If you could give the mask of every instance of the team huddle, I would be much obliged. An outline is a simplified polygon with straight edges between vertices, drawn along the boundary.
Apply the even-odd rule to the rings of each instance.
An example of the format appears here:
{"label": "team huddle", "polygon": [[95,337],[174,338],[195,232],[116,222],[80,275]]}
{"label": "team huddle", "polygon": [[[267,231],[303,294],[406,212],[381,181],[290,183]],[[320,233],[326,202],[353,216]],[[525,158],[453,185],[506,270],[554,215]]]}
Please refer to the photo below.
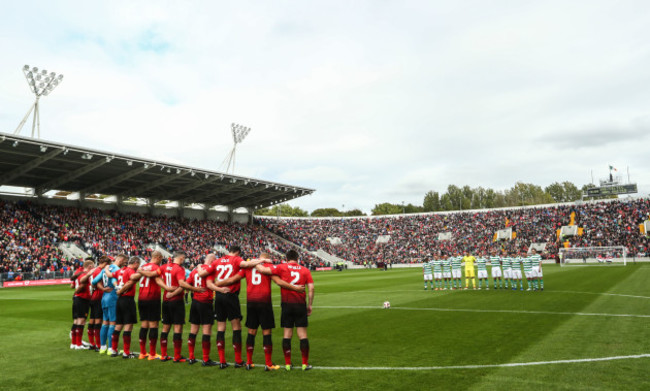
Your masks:
{"label": "team huddle", "polygon": [[[155,360],[194,364],[198,362],[195,353],[196,337],[201,331],[202,365],[227,368],[225,349],[225,333],[228,320],[231,325],[235,368],[254,369],[253,356],[257,331],[261,326],[266,371],[278,370],[281,366],[273,364],[272,355],[273,346],[271,334],[275,324],[271,295],[271,281],[281,287],[281,326],[284,332],[282,344],[286,370],[292,370],[291,341],[295,327],[299,340],[302,359],[302,370],[309,370],[309,341],[307,335],[308,317],[311,313],[314,295],[314,285],[310,270],[298,264],[298,253],[292,249],[286,253],[287,262],[276,265],[272,263],[268,253],[261,253],[259,258],[246,261],[240,257],[241,249],[232,245],[228,255],[218,258],[213,254],[207,255],[203,263],[190,272],[182,267],[186,257],[185,253],[176,251],[170,263],[162,264],[162,253],[153,251],[150,262],[143,264],[141,259],[120,254],[113,258],[102,256],[96,266],[94,260],[85,260],[83,267],[73,275],[73,324],[71,332],[71,349],[93,349],[101,354],[128,359]],[[242,317],[239,296],[241,279],[246,279],[247,311],[246,326],[248,330],[246,342],[246,361],[242,359]],[[189,357],[181,357],[183,327],[185,323],[185,303],[188,293],[192,298],[189,314],[190,330],[187,342]],[[139,355],[131,351],[131,335],[138,318],[138,310],[140,319],[139,342]],[[216,343],[219,362],[210,359],[212,329],[215,319],[217,324]],[[83,331],[89,312],[88,337],[89,343],[82,342]],[[173,356],[168,355],[168,336],[173,331]],[[161,314],[160,355],[157,351]],[[118,352],[120,332],[122,336],[122,351]],[[136,288],[138,294],[136,311]]]}
{"label": "team huddle", "polygon": [[[487,291],[489,288],[487,265],[490,264],[494,289],[501,289],[524,290],[524,279],[527,280],[527,291],[543,291],[544,287],[541,257],[534,248],[529,256],[518,255],[510,256],[504,253],[501,257],[496,252],[488,258],[481,256],[477,258],[468,253],[464,256],[438,257],[432,260],[425,259],[423,264],[424,282],[424,289],[427,290],[427,281],[432,290],[462,289],[462,270],[464,265],[465,277],[465,289],[469,288],[470,280],[474,289],[481,289],[484,283]],[[475,283],[478,276],[478,288]]]}

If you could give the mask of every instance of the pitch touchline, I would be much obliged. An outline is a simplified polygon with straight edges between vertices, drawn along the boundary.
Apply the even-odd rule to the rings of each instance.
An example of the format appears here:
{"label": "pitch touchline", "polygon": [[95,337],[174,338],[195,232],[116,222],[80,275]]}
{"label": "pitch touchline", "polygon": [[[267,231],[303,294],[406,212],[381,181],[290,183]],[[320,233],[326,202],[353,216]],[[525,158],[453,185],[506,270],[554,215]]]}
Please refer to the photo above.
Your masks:
{"label": "pitch touchline", "polygon": [[617,356],[595,358],[577,359],[558,360],[550,361],[526,362],[520,363],[489,364],[485,365],[468,365],[446,366],[409,367],[327,367],[315,366],[314,369],[329,370],[360,370],[364,371],[381,370],[417,371],[430,370],[461,369],[472,369],[493,368],[510,367],[533,366],[556,364],[575,363],[597,362],[630,359],[646,358],[650,357],[650,354],[638,354],[640,355]]}
{"label": "pitch touchline", "polygon": [[[583,316],[623,317],[650,318],[650,315],[632,314],[620,314],[598,313],[562,312],[540,311],[512,310],[497,310],[475,309],[461,309],[426,307],[422,308],[416,307],[391,307],[391,310],[425,311],[454,312],[492,313],[507,313],[530,314],[558,315]],[[314,306],[314,308],[327,309],[382,309],[378,306]]]}
{"label": "pitch touchline", "polygon": [[585,294],[600,295],[615,296],[626,297],[635,298],[650,299],[650,297],[648,296],[629,295],[625,294],[606,293],[590,292],[568,291],[549,291],[546,293],[570,293]]}

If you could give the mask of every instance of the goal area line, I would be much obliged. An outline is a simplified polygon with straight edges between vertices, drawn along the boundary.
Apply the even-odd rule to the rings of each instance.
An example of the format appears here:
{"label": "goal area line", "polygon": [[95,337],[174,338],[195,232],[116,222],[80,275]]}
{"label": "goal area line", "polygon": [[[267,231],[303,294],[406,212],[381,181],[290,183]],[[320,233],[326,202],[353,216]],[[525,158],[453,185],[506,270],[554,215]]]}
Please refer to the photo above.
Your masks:
{"label": "goal area line", "polygon": [[631,359],[650,358],[650,354],[637,354],[639,355],[616,356],[592,358],[543,361],[496,364],[474,365],[431,366],[415,367],[368,367],[320,366],[315,366],[314,369],[327,370],[356,371],[423,371],[442,370],[465,369],[505,368],[512,367],[538,366],[545,365],[561,364],[584,363],[600,362]]}

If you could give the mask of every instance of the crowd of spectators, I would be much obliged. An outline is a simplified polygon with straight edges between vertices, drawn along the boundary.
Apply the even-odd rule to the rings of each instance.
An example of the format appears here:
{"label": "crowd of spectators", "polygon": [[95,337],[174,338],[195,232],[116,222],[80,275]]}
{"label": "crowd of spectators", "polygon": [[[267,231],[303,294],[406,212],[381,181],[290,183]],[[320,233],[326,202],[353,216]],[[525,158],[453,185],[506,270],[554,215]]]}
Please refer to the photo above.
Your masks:
{"label": "crowd of spectators", "polygon": [[[66,273],[77,266],[79,259],[67,259],[59,248],[60,243],[73,243],[94,257],[122,253],[148,258],[152,244],[158,244],[170,252],[181,250],[188,254],[188,267],[195,265],[216,248],[227,248],[234,243],[240,245],[245,258],[256,257],[261,251],[270,251],[278,260],[289,248],[296,247],[301,250],[301,261],[309,267],[328,266],[307,252],[320,249],[346,260],[358,263],[414,263],[425,257],[441,254],[452,255],[467,253],[482,255],[504,249],[509,253],[527,252],[530,243],[546,243],[544,258],[554,258],[565,240],[575,247],[624,245],[630,256],[650,254],[650,240],[639,232],[639,224],[648,219],[650,211],[650,199],[635,199],[533,208],[394,216],[388,217],[297,219],[255,218],[255,224],[238,224],[207,220],[201,221],[172,217],[44,205],[27,202],[0,202],[0,273],[14,278],[29,272],[32,278],[44,278],[53,273]],[[572,212],[578,226],[583,228],[583,234],[558,240],[556,230],[570,223]],[[517,237],[512,240],[494,242],[494,232],[511,227]],[[438,240],[438,233],[451,233],[451,240]],[[377,243],[378,236],[390,235],[387,243]]]}
{"label": "crowd of spectators", "polygon": [[[0,219],[2,235],[0,239],[0,273],[31,273],[51,271],[66,272],[78,264],[79,260],[65,258],[59,247],[60,243],[73,243],[92,256],[113,255],[120,253],[148,258],[152,244],[158,244],[170,252],[181,250],[188,254],[188,267],[195,265],[216,248],[224,249],[236,243],[242,248],[243,257],[254,257],[265,251],[279,259],[292,246],[256,225],[219,222],[209,220],[201,221],[171,217],[78,208],[40,205],[29,202],[0,202]],[[301,261],[306,265],[320,266],[321,262],[309,254],[301,251]]]}
{"label": "crowd of spectators", "polygon": [[[294,219],[256,218],[256,223],[311,251],[320,249],[344,259],[360,264],[381,262],[406,263],[415,262],[426,256],[463,254],[467,253],[485,255],[505,249],[509,254],[527,252],[530,243],[546,243],[546,251],[542,254],[546,258],[555,258],[559,248],[567,240],[570,246],[584,247],[591,246],[626,246],[630,256],[650,254],[650,240],[639,232],[639,225],[649,218],[650,200],[646,199],[623,200],[543,207],[493,210],[486,211],[411,215],[400,215],[389,217]],[[572,212],[575,218],[575,224],[583,228],[583,234],[558,241],[557,229],[570,224]],[[495,231],[510,227],[517,236],[512,240],[494,242]],[[386,244],[377,243],[378,236],[390,235],[390,240]],[[438,233],[451,233],[451,240],[438,240]]]}

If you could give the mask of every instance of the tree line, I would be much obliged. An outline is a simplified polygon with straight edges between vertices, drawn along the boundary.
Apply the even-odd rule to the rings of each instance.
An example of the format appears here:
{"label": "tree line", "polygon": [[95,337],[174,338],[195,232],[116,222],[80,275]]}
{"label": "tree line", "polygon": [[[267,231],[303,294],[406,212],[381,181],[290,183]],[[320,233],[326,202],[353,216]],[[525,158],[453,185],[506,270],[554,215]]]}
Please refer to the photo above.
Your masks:
{"label": "tree line", "polygon": [[[444,193],[431,190],[425,194],[422,205],[383,203],[376,204],[371,211],[371,215],[386,215],[443,211],[453,211],[473,209],[483,209],[524,206],[576,201],[582,199],[583,192],[595,185],[588,184],[579,188],[570,181],[555,182],[543,188],[534,184],[518,182],[511,188],[502,191],[489,188],[449,185]],[[264,216],[303,217],[328,217],[367,216],[361,210],[357,209],[342,211],[336,208],[318,208],[310,213],[298,207],[292,207],[287,204],[274,205],[276,206],[256,210],[254,214]]]}

